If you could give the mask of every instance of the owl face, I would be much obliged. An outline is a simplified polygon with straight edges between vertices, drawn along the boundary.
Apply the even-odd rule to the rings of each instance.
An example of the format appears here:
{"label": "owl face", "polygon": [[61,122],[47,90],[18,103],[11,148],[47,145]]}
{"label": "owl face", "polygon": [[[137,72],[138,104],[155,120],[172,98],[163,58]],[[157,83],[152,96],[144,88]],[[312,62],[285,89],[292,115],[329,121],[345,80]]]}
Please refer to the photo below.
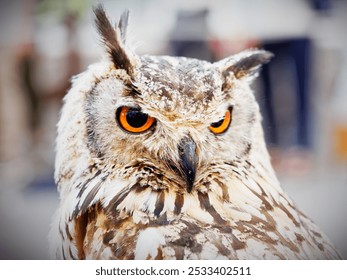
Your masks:
{"label": "owl face", "polygon": [[103,165],[116,166],[118,170],[129,169],[141,163],[142,168],[151,166],[178,185],[184,186],[189,193],[193,189],[194,183],[209,175],[212,166],[224,161],[232,161],[249,153],[255,139],[254,134],[259,132],[260,122],[259,110],[249,85],[259,66],[271,57],[269,53],[259,50],[250,50],[215,63],[180,57],[152,56],[139,56],[129,51],[125,44],[125,40],[127,15],[123,15],[116,31],[110,24],[103,10],[99,8],[96,12],[96,23],[108,53],[108,61],[95,66],[89,70],[93,80],[83,99],[83,110],[85,117],[85,133],[87,137],[87,152],[93,158],[97,158]]}
{"label": "owl face", "polygon": [[[190,150],[193,158],[187,170],[195,173],[194,177],[201,177],[211,163],[226,160],[231,160],[241,156],[253,144],[251,140],[254,126],[260,121],[257,105],[248,85],[234,78],[227,83],[232,83],[232,88],[226,88],[221,65],[187,58],[158,57],[144,56],[139,58],[134,66],[134,74],[130,81],[125,75],[125,80],[121,79],[122,70],[114,69],[98,82],[87,97],[86,107],[90,149],[97,156],[110,163],[124,166],[141,158],[152,165],[175,171],[180,175],[183,169],[182,154]],[[188,140],[188,146],[183,147]]]}

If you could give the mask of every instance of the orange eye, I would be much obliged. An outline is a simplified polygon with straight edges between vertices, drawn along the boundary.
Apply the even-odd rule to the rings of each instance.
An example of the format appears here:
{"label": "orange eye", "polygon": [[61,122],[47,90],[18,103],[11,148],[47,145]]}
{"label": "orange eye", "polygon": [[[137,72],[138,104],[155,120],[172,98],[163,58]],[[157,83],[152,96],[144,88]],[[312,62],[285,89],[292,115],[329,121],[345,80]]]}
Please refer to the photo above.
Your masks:
{"label": "orange eye", "polygon": [[126,131],[132,133],[141,133],[146,131],[150,128],[151,128],[155,121],[155,119],[140,111],[139,109],[135,108],[123,107],[117,108],[116,117],[119,125]]}
{"label": "orange eye", "polygon": [[226,111],[224,118],[217,122],[212,123],[209,127],[210,131],[214,133],[215,134],[221,134],[225,132],[229,127],[231,122],[231,110],[227,110],[229,111]]}

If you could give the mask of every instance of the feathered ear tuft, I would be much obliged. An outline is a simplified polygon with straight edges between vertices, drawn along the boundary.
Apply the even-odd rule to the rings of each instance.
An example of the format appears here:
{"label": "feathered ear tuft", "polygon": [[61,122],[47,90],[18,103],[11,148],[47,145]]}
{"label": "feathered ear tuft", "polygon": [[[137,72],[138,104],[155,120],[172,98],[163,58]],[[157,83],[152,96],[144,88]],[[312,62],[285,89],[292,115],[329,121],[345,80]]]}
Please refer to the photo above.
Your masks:
{"label": "feathered ear tuft", "polygon": [[[125,10],[121,16],[120,21],[119,19],[118,27],[120,31],[121,39],[124,44],[126,43],[127,30],[129,18],[129,10]],[[117,26],[116,27],[117,29]]]}
{"label": "feathered ear tuft", "polygon": [[123,13],[118,24],[113,29],[113,27],[108,19],[106,14],[102,5],[101,4],[93,9],[95,16],[95,20],[96,26],[108,53],[114,64],[117,69],[124,69],[130,77],[133,73],[133,67],[130,58],[125,50],[126,34],[127,27],[128,25],[129,11],[127,10]]}
{"label": "feathered ear tuft", "polygon": [[272,53],[264,50],[254,49],[250,49],[252,50],[247,50],[220,61],[216,63],[218,66],[225,80],[225,85],[224,83],[223,88],[228,88],[228,84],[230,83],[230,76],[231,74],[238,79],[247,78],[251,80],[256,77],[259,71],[261,65],[269,62],[273,55]]}

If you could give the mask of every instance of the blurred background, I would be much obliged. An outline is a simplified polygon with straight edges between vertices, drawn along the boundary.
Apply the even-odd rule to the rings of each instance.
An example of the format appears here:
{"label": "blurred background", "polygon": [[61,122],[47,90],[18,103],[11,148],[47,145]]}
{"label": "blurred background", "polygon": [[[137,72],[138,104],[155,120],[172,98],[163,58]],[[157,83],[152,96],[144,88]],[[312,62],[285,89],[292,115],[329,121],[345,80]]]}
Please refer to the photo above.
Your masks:
{"label": "blurred background", "polygon": [[[109,16],[115,22],[126,7],[131,10],[129,37],[136,47],[137,53],[180,55],[215,61],[250,47],[261,47],[273,52],[275,57],[270,64],[265,66],[254,86],[263,115],[266,138],[273,163],[283,187],[295,201],[297,205],[313,219],[332,240],[345,259],[347,259],[347,61],[347,0],[220,0],[210,1],[128,0],[119,1],[102,1]],[[57,121],[63,98],[70,85],[70,77],[84,70],[89,64],[99,60],[102,50],[93,22],[92,7],[97,1],[67,0],[14,0],[0,2],[0,233],[0,259],[48,259],[47,235],[51,217],[57,206],[58,198],[53,178],[54,166],[54,145]]]}

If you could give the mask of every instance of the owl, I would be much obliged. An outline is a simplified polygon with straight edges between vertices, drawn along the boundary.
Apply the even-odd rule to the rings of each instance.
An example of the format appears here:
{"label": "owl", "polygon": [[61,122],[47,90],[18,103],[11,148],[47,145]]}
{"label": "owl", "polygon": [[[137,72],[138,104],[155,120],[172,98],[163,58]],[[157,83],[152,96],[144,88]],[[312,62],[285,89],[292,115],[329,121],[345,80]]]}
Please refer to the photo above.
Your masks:
{"label": "owl", "polygon": [[124,12],[115,28],[110,22],[102,6],[98,6],[94,9],[96,25],[107,54],[101,62],[89,66],[88,70],[73,79],[72,87],[64,99],[64,104],[58,126],[55,179],[60,196],[60,204],[53,218],[50,234],[50,247],[52,258],[57,259],[339,259],[339,255],[323,232],[303,213],[299,210],[281,188],[270,162],[264,139],[259,108],[251,88],[251,84],[263,63],[267,63],[272,57],[271,53],[258,49],[250,49],[214,63],[182,57],[138,55],[127,45],[126,34],[128,22],[128,12]]}

